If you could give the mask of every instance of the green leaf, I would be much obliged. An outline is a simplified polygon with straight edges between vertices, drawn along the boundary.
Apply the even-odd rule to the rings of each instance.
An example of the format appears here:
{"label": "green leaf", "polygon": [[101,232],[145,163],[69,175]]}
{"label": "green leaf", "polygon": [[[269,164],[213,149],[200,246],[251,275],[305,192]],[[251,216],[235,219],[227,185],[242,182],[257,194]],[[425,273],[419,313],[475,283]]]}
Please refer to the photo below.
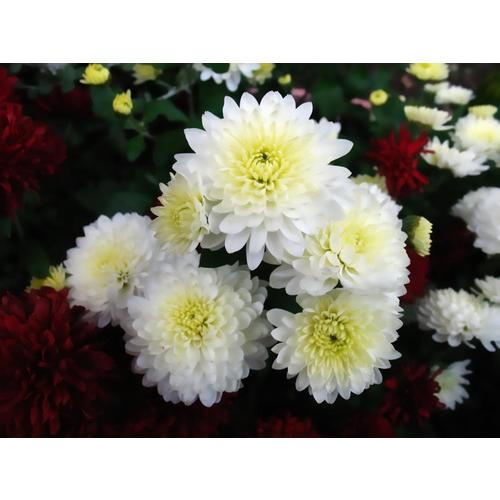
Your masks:
{"label": "green leaf", "polygon": [[144,214],[148,212],[153,202],[152,198],[144,193],[123,191],[114,193],[112,195],[109,199],[103,211],[105,215],[111,216],[118,212],[135,212]]}
{"label": "green leaf", "polygon": [[173,162],[174,155],[181,152],[186,151],[188,147],[182,130],[175,130],[156,136],[153,151],[153,161],[157,170],[157,172],[160,178],[169,177],[166,175],[170,166]]}
{"label": "green leaf", "polygon": [[144,110],[144,122],[149,123],[155,120],[160,116],[166,117],[169,121],[176,122],[184,122],[188,121],[187,115],[179,109],[169,100],[165,99],[166,100],[158,100],[152,101],[146,104]]}
{"label": "green leaf", "polygon": [[107,86],[95,86],[91,86],[90,92],[92,99],[92,108],[95,115],[101,118],[105,119],[109,121],[117,121],[119,117],[118,118],[112,107],[113,100],[115,96],[112,90]]}
{"label": "green leaf", "polygon": [[126,149],[126,153],[127,159],[131,162],[136,161],[145,149],[146,145],[143,136],[138,135],[127,141]]}
{"label": "green leaf", "polygon": [[214,72],[219,73],[224,73],[228,71],[229,69],[229,64],[227,63],[203,63],[204,65],[205,66],[213,70]]}
{"label": "green leaf", "polygon": [[31,240],[28,244],[23,245],[23,263],[25,261],[26,269],[31,276],[40,277],[46,276],[50,261],[43,247],[36,241]]}
{"label": "green leaf", "polygon": [[63,92],[68,92],[72,90],[75,85],[75,81],[79,78],[80,74],[74,66],[69,64],[59,70],[61,88]]}

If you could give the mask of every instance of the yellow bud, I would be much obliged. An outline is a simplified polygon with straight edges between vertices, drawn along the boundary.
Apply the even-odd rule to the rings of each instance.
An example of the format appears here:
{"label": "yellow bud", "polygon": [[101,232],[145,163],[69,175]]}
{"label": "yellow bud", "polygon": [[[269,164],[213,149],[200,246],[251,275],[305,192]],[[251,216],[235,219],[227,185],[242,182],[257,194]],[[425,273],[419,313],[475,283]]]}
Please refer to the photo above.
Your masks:
{"label": "yellow bud", "polygon": [[292,78],[290,74],[285,74],[287,75],[283,75],[278,78],[278,83],[283,86],[286,86],[291,84],[292,80]]}
{"label": "yellow bud", "polygon": [[27,290],[35,290],[39,289],[43,287],[48,287],[52,288],[57,291],[62,290],[66,285],[66,273],[63,265],[61,264],[57,266],[49,266],[49,274],[44,278],[39,278],[33,277]]}
{"label": "yellow bud", "polygon": [[137,85],[145,82],[154,80],[161,74],[161,70],[156,68],[152,65],[148,64],[135,64],[133,68],[134,83]]}
{"label": "yellow bud", "polygon": [[411,74],[420,80],[429,80],[438,81],[447,79],[449,74],[448,65],[443,63],[411,63],[407,69],[407,72]]}
{"label": "yellow bud", "polygon": [[406,233],[407,233],[409,242],[419,256],[426,256],[430,254],[432,226],[432,223],[424,217],[420,216],[409,216],[404,219],[403,225]]}
{"label": "yellow bud", "polygon": [[89,64],[86,68],[84,72],[80,81],[82,84],[93,85],[101,85],[106,83],[109,79],[110,75],[110,71],[105,67],[100,64]]}
{"label": "yellow bud", "polygon": [[126,92],[120,93],[116,95],[113,101],[113,110],[117,113],[125,115],[130,115],[133,108],[133,104],[131,96],[131,91],[127,90]]}
{"label": "yellow bud", "polygon": [[472,106],[468,108],[469,113],[479,118],[490,118],[494,116],[498,109],[496,106],[490,105],[475,105],[477,106]]}
{"label": "yellow bud", "polygon": [[371,92],[369,98],[370,102],[375,106],[381,106],[385,104],[387,102],[388,98],[388,94],[382,89],[378,89]]}
{"label": "yellow bud", "polygon": [[271,78],[275,65],[274,63],[261,63],[259,67],[252,72],[251,82],[254,83],[260,84],[264,83],[267,79]]}

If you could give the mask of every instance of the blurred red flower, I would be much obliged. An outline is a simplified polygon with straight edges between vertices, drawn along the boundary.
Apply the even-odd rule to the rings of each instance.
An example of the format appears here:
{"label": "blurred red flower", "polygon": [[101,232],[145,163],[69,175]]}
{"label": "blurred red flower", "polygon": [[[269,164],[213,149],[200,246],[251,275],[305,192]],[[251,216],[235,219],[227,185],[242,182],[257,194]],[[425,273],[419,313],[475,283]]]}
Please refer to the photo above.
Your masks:
{"label": "blurred red flower", "polygon": [[395,432],[391,423],[387,418],[380,414],[361,414],[359,413],[351,417],[343,433],[343,437],[381,437],[388,438],[395,437]]}
{"label": "blurred red flower", "polygon": [[89,90],[80,85],[68,92],[63,92],[60,86],[54,86],[50,93],[37,99],[36,104],[40,110],[45,113],[66,116],[71,116],[81,118],[91,116],[92,102]]}
{"label": "blurred red flower", "polygon": [[434,410],[444,408],[444,406],[438,399],[436,395],[440,389],[439,385],[435,378],[439,372],[431,373],[429,365],[413,362],[401,364],[395,375],[389,378],[384,382],[384,386],[388,389],[381,411],[391,422],[407,424],[413,421],[420,423],[429,418]]}
{"label": "blurred red flower", "polygon": [[410,281],[406,286],[407,293],[400,299],[404,303],[413,302],[424,294],[428,283],[428,275],[430,264],[429,256],[420,256],[411,248],[407,246],[406,250],[410,259],[409,270],[409,277]]}
{"label": "blurred red flower", "polygon": [[406,195],[412,191],[420,189],[424,185],[428,184],[428,179],[418,170],[417,166],[420,154],[422,153],[427,142],[427,135],[423,133],[415,139],[412,138],[407,128],[401,124],[398,139],[392,130],[387,138],[373,140],[370,149],[367,153],[367,158],[375,163],[380,174],[386,178],[387,186],[390,195],[396,198]]}
{"label": "blurred red flower", "polygon": [[267,420],[259,419],[257,423],[257,427],[256,431],[257,437],[280,438],[302,438],[319,437],[319,435],[313,427],[312,422],[308,419],[300,419],[287,413],[281,417],[275,416],[268,419]]}
{"label": "blurred red flower", "polygon": [[0,67],[0,103],[11,102],[13,99],[14,90],[17,83],[17,78],[13,76],[9,75],[5,68]]}
{"label": "blurred red flower", "polygon": [[12,217],[19,206],[23,192],[27,190],[37,190],[40,176],[54,174],[58,165],[63,162],[66,156],[66,145],[42,123],[35,122],[31,118],[24,116],[20,105],[7,103],[0,106],[0,212]]}
{"label": "blurred red flower", "polygon": [[105,403],[110,396],[106,389],[106,382],[111,379],[115,364],[112,357],[102,350],[100,331],[82,319],[84,309],[76,307],[71,308],[67,301],[67,290],[56,291],[50,288],[41,288],[17,297],[9,293],[3,295],[0,302],[0,427],[5,435],[22,437],[33,436],[80,435],[83,429],[94,429],[96,419],[105,409]]}

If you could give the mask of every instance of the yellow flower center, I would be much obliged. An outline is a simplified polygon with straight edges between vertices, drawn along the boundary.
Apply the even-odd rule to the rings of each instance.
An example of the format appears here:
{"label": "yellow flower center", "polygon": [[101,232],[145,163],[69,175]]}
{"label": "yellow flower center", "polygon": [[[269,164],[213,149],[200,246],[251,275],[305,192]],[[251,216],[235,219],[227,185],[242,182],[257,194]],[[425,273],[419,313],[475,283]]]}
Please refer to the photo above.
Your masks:
{"label": "yellow flower center", "polygon": [[200,295],[193,294],[189,294],[174,305],[168,309],[169,328],[175,337],[177,337],[183,342],[188,342],[199,346],[202,342],[205,335],[209,330],[213,324],[214,320],[213,309],[214,311],[214,302]]}
{"label": "yellow flower center", "polygon": [[284,171],[288,168],[289,164],[280,150],[271,150],[264,148],[243,159],[241,167],[245,174],[247,181],[251,183],[254,188],[267,192],[271,192],[277,187],[276,185]]}
{"label": "yellow flower center", "polygon": [[90,263],[89,271],[96,279],[100,280],[104,283],[108,283],[112,280],[116,281],[119,288],[126,288],[129,283],[130,277],[129,265],[132,259],[131,253],[129,249],[118,244],[111,244],[97,249]]}

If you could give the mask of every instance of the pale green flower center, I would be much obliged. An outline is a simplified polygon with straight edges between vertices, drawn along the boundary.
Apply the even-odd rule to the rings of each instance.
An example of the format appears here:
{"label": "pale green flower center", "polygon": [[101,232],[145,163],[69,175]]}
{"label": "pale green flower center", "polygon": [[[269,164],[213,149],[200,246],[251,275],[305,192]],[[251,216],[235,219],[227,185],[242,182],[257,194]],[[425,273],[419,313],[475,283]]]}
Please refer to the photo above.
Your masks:
{"label": "pale green flower center", "polygon": [[241,161],[241,171],[242,177],[256,189],[265,192],[271,192],[275,190],[280,179],[289,169],[290,165],[284,156],[281,150],[267,148],[263,148],[255,152],[244,156]]}
{"label": "pale green flower center", "polygon": [[133,257],[131,250],[126,246],[121,245],[115,241],[108,244],[97,248],[90,260],[89,271],[93,277],[104,284],[114,280],[118,284],[119,288],[123,288],[128,285],[130,278],[130,272],[129,267]]}

